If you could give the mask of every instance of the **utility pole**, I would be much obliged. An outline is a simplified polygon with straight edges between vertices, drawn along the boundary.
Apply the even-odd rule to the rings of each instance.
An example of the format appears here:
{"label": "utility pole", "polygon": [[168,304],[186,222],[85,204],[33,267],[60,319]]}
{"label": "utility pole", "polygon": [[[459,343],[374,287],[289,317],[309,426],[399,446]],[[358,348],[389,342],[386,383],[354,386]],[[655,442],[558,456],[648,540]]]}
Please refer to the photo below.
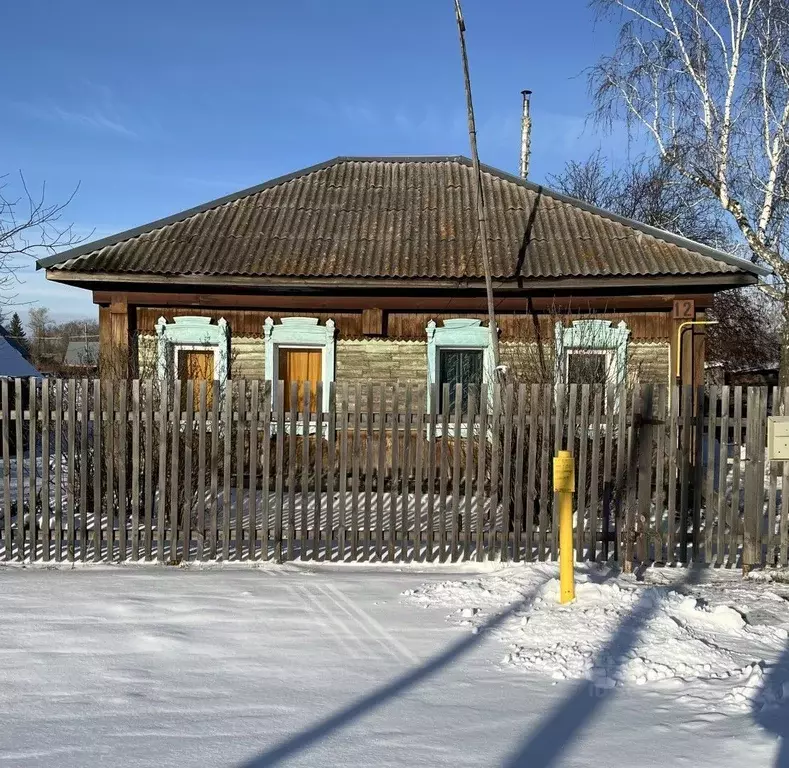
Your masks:
{"label": "utility pole", "polygon": [[455,10],[459,36],[463,68],[468,119],[469,138],[476,185],[476,199],[479,235],[485,278],[487,305],[491,349],[496,379],[500,379],[502,372],[500,366],[498,331],[496,321],[490,260],[488,248],[489,244],[487,218],[477,144],[476,130],[465,36],[465,25],[459,0],[454,0]]}

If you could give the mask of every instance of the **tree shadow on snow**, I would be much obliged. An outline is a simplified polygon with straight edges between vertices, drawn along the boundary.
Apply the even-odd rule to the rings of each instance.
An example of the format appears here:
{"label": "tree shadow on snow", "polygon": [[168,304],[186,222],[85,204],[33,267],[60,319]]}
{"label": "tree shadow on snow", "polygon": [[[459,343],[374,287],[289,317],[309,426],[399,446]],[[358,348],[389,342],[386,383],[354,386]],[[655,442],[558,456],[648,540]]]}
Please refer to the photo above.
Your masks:
{"label": "tree shadow on snow", "polygon": [[243,764],[240,768],[265,768],[276,765],[310,748],[360,718],[367,715],[410,688],[424,682],[467,653],[483,639],[486,633],[498,627],[514,614],[531,604],[541,588],[549,579],[547,577],[528,593],[480,626],[476,634],[468,634],[445,650],[412,670],[364,696],[346,707],[275,745]]}
{"label": "tree shadow on snow", "polygon": [[780,746],[774,768],[789,768],[789,640],[782,655],[776,664],[772,666],[764,679],[760,695],[754,705],[752,713],[754,720],[765,729],[779,738]]}
{"label": "tree shadow on snow", "polygon": [[[576,684],[572,692],[522,743],[504,762],[505,768],[543,768],[553,765],[562,753],[614,694],[616,689],[602,686],[592,681],[585,680]],[[657,605],[652,598],[652,593],[645,591],[632,610],[623,620],[612,638],[594,659],[594,667],[607,667],[609,679],[622,665],[629,651],[634,648],[645,625],[657,610]],[[704,570],[702,566],[690,566],[685,580],[672,587],[678,590],[698,583]]]}

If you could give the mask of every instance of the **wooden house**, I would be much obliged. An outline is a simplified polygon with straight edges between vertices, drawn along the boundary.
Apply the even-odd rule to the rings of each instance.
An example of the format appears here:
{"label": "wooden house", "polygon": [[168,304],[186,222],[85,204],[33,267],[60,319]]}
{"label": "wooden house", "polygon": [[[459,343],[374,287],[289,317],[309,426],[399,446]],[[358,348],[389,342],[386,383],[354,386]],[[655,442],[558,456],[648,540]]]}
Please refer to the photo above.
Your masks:
{"label": "wooden house", "polygon": [[[118,353],[129,358],[131,373],[225,380],[228,376],[295,381],[326,382],[382,381],[480,384],[492,376],[472,163],[463,156],[439,157],[340,157],[40,261],[48,279],[91,291],[99,310],[102,359]],[[703,320],[716,292],[755,283],[765,270],[725,253],[599,209],[503,171],[483,165],[482,178],[489,216],[491,257],[502,362],[522,380],[533,375],[520,362],[537,359],[540,376],[561,380],[621,383],[629,379],[659,383],[669,382],[678,355],[682,383],[703,384],[705,340]]]}

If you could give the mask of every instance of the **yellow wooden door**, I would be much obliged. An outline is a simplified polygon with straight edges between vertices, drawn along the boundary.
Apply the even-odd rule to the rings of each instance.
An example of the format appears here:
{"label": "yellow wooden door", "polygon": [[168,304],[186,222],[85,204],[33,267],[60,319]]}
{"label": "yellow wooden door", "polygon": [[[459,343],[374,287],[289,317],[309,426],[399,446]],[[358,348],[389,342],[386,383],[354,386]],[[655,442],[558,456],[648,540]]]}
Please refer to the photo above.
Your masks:
{"label": "yellow wooden door", "polygon": [[196,350],[182,350],[178,352],[179,370],[179,378],[183,381],[194,380],[194,407],[196,411],[199,407],[200,381],[206,381],[206,407],[211,408],[213,399],[214,361],[214,355],[212,351]]}
{"label": "yellow wooden door", "polygon": [[296,404],[297,411],[302,408],[304,393],[303,388],[304,382],[309,382],[311,393],[311,408],[315,410],[315,397],[318,383],[322,376],[322,352],[318,349],[297,349],[279,348],[279,378],[285,382],[285,392],[284,407],[287,412],[291,407],[291,384],[295,381],[298,385],[298,398]]}

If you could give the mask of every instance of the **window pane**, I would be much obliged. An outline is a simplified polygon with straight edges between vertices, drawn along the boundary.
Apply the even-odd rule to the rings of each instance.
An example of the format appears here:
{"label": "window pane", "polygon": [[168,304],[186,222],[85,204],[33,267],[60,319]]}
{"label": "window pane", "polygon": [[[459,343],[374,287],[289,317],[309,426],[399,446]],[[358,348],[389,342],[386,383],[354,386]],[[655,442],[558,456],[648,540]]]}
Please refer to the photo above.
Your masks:
{"label": "window pane", "polygon": [[[206,389],[206,406],[210,407],[213,402],[214,356],[213,350],[180,350],[178,354],[179,370],[179,379],[183,381],[194,380],[194,406],[196,411],[199,407],[200,380],[208,382]],[[185,405],[186,390],[184,386],[182,390],[182,406]]]}
{"label": "window pane", "polygon": [[322,361],[322,351],[318,349],[296,349],[280,348],[278,352],[279,360],[279,378],[284,381],[284,407],[287,412],[291,406],[291,382],[298,383],[296,409],[301,410],[304,401],[303,382],[310,381],[311,406],[314,410],[318,382],[321,381]]}
{"label": "window pane", "polygon": [[573,352],[568,354],[567,377],[568,384],[607,384],[607,354]]}
{"label": "window pane", "polygon": [[453,410],[455,406],[455,384],[462,383],[462,410],[466,410],[467,406],[469,385],[473,385],[479,393],[481,389],[483,374],[483,352],[479,350],[441,350],[439,358],[439,408],[443,410],[444,406],[443,397],[443,387],[445,383],[450,385],[449,398],[449,409]]}

